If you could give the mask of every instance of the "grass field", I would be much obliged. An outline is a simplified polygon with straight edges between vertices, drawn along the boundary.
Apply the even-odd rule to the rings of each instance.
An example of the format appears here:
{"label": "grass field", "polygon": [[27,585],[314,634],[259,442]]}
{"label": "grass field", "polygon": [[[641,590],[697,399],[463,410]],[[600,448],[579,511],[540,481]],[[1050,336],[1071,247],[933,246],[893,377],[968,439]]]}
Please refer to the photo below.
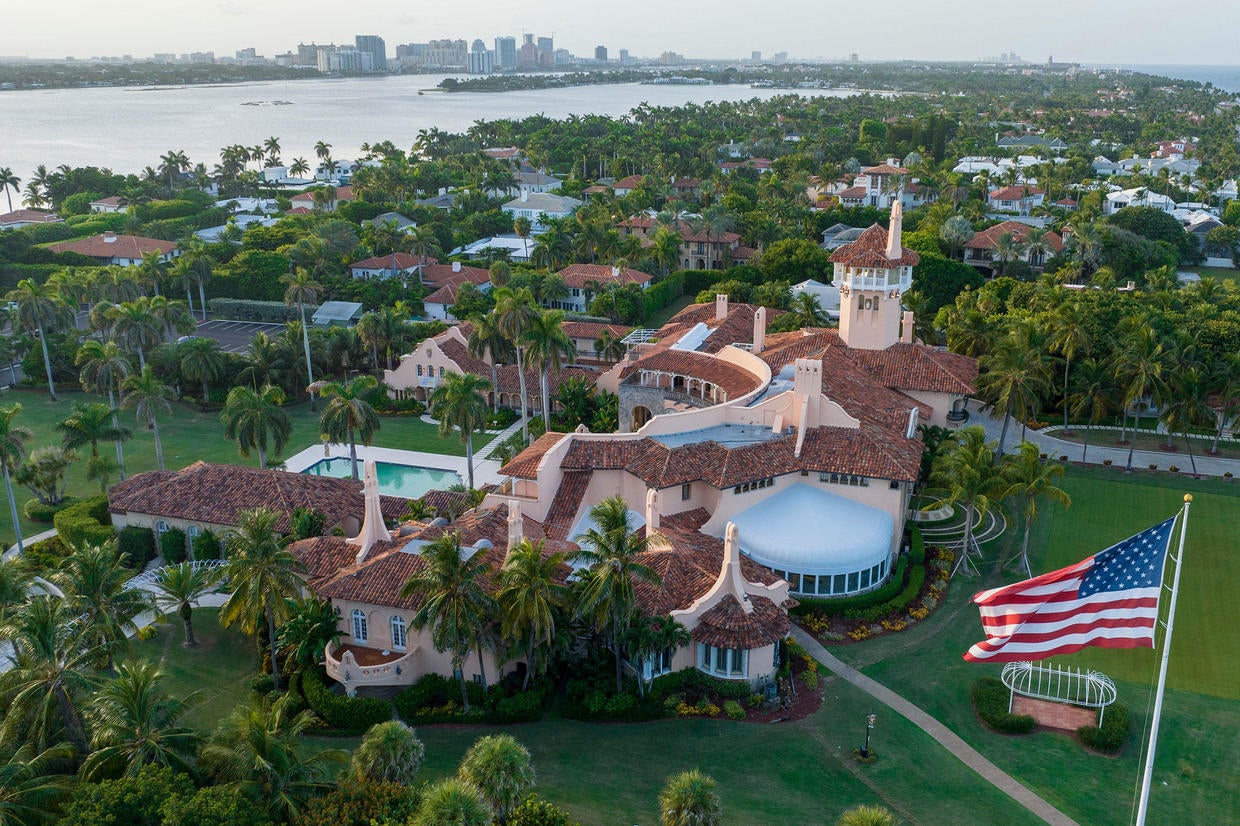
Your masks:
{"label": "grass field", "polygon": [[[166,468],[177,469],[199,460],[258,466],[257,455],[240,457],[235,443],[225,439],[218,411],[202,413],[196,405],[174,403],[173,412],[160,417],[159,427]],[[70,414],[74,404],[83,401],[98,401],[99,397],[78,391],[59,391],[59,401],[52,403],[46,391],[18,389],[0,393],[0,404],[20,403],[24,407],[16,422],[34,431],[34,439],[27,444],[29,449],[60,442],[54,424]],[[393,417],[381,418],[381,427],[373,442],[375,446],[464,456],[464,447],[457,438],[441,439],[436,427],[411,416]],[[129,474],[156,469],[153,434],[136,422],[132,411],[121,411],[121,423],[133,430],[133,436],[125,445],[126,470]],[[319,443],[318,413],[312,412],[307,402],[288,406],[287,410],[293,422],[293,432],[288,448],[288,456]],[[98,493],[98,487],[86,479],[84,458],[69,470],[68,493],[73,496],[88,496]],[[16,539],[6,501],[0,504],[0,539],[6,548]],[[28,536],[51,527],[26,521],[23,516],[23,535]],[[33,495],[25,488],[16,488],[19,509]],[[491,437],[483,433],[474,439],[475,451],[487,443]],[[112,445],[102,446],[100,450],[114,456]]]}
{"label": "grass field", "polygon": [[667,306],[662,309],[651,314],[643,323],[646,328],[657,329],[668,322],[674,315],[686,307],[694,303],[694,296],[690,295],[685,295],[673,301]]}

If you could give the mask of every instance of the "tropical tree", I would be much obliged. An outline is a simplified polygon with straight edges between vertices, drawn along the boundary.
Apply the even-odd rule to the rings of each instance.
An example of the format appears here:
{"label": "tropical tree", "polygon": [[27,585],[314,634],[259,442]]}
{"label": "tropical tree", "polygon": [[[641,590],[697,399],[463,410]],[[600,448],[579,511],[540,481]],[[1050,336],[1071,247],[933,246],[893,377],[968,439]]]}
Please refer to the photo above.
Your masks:
{"label": "tropical tree", "polygon": [[716,826],[722,821],[722,802],[716,790],[716,781],[698,769],[671,775],[659,796],[660,820],[661,826]]}
{"label": "tropical tree", "polygon": [[515,345],[517,368],[521,400],[521,430],[523,443],[529,443],[527,413],[529,409],[525,370],[525,337],[539,315],[532,294],[527,287],[516,290],[509,288],[500,288],[495,291],[495,310],[499,329]]}
{"label": "tropical tree", "polygon": [[304,157],[295,157],[289,168],[289,174],[293,176],[300,177],[310,172],[310,166]]}
{"label": "tropical tree", "polygon": [[525,540],[509,550],[498,574],[498,589],[495,597],[501,613],[501,632],[504,639],[515,641],[525,637],[527,648],[527,667],[521,690],[526,690],[533,675],[542,671],[535,655],[539,647],[550,643],[554,637],[556,609],[564,604],[565,594],[561,570],[565,563],[565,556],[561,553],[545,553],[544,542]]}
{"label": "tropical tree", "polygon": [[659,585],[660,577],[654,570],[638,561],[638,557],[645,549],[647,540],[632,529],[627,503],[619,496],[604,499],[590,509],[589,516],[594,526],[575,539],[580,548],[573,558],[573,562],[583,562],[591,568],[592,575],[582,588],[577,608],[579,616],[590,618],[607,634],[614,653],[617,693],[623,689],[622,675],[623,643],[636,606],[635,586],[638,581]]}
{"label": "tropical tree", "polygon": [[153,372],[150,366],[146,364],[139,373],[131,375],[124,380],[123,386],[126,391],[121,404],[123,408],[134,409],[137,419],[146,423],[153,431],[158,470],[165,470],[163,454],[158,425],[158,415],[162,412],[172,412],[170,400],[174,394],[173,389],[161,381]]}
{"label": "tropical tree", "polygon": [[254,449],[258,451],[260,468],[266,468],[269,450],[278,455],[283,452],[292,436],[292,421],[281,406],[285,400],[285,395],[280,388],[271,384],[265,384],[260,391],[243,385],[233,387],[228,394],[221,417],[225,427],[225,437],[238,443],[239,453],[247,458]]}
{"label": "tropical tree", "polygon": [[322,662],[326,646],[336,643],[341,635],[339,628],[339,618],[330,602],[310,596],[288,600],[288,618],[280,627],[277,633],[278,649],[301,668],[310,668]]}
{"label": "tropical tree", "polygon": [[[1163,371],[1168,355],[1163,344],[1154,328],[1134,318],[1113,357],[1112,371],[1122,390],[1123,414],[1126,422],[1129,410],[1142,403],[1147,396],[1161,396],[1165,387]],[[1136,439],[1136,431],[1140,422],[1139,410],[1133,410],[1134,423],[1125,470],[1131,471]]]}
{"label": "tropical tree", "polygon": [[489,361],[492,374],[492,409],[497,412],[499,398],[497,365],[510,361],[514,356],[514,348],[512,342],[505,336],[500,327],[498,314],[493,310],[473,320],[472,327],[467,342],[468,350],[471,356]]}
{"label": "tropical tree", "polygon": [[1088,331],[1086,313],[1078,301],[1070,301],[1059,305],[1049,321],[1048,338],[1047,343],[1052,351],[1061,354],[1065,361],[1064,371],[1063,396],[1064,432],[1068,433],[1068,405],[1066,400],[1069,393],[1070,371],[1073,359],[1078,355],[1088,353],[1091,347],[1091,339]]}
{"label": "tropical tree", "polygon": [[429,399],[431,414],[439,420],[439,435],[443,438],[448,438],[454,430],[459,431],[461,440],[465,444],[468,476],[467,482],[470,489],[474,489],[474,473],[472,436],[476,431],[484,429],[488,414],[485,395],[492,387],[486,379],[470,373],[448,373],[442,377]]}
{"label": "tropical tree", "polygon": [[197,565],[187,561],[176,565],[164,566],[158,570],[153,585],[152,600],[156,609],[163,613],[176,612],[182,620],[184,629],[184,647],[193,648],[198,646],[192,623],[194,605],[204,596],[214,591],[219,581],[218,568]]}
{"label": "tropical tree", "polygon": [[952,574],[963,567],[966,571],[974,570],[968,558],[974,550],[973,530],[976,522],[980,521],[990,509],[997,490],[995,463],[995,442],[986,442],[985,431],[979,426],[971,426],[957,430],[954,442],[945,443],[936,458],[930,482],[945,493],[928,508],[933,509],[963,505],[965,511],[961,553]]}
{"label": "tropical tree", "polygon": [[88,544],[76,549],[62,560],[59,569],[49,578],[62,591],[65,603],[74,613],[76,630],[87,646],[103,652],[106,665],[111,666],[113,653],[127,647],[129,636],[137,632],[136,618],[149,606],[148,595],[143,590],[127,588],[130,572],[123,567],[124,558],[112,541],[97,545]]}
{"label": "tropical tree", "polygon": [[394,720],[373,725],[365,734],[351,758],[350,775],[356,781],[393,783],[412,786],[425,756],[425,747],[412,728],[400,721]]}
{"label": "tropical tree", "polygon": [[525,795],[534,785],[534,772],[528,750],[510,735],[500,734],[481,737],[467,751],[458,772],[459,777],[479,789],[500,821],[504,821]]}
{"label": "tropical tree", "polygon": [[1002,410],[1004,419],[996,456],[1003,453],[1007,429],[1014,412],[1022,422],[1027,421],[1036,410],[1040,396],[1050,390],[1051,370],[1048,358],[1036,336],[1027,324],[1017,323],[996,346],[993,352],[980,358],[981,373],[978,382],[980,394],[996,413]]}
{"label": "tropical tree", "polygon": [[1081,361],[1073,375],[1072,389],[1065,399],[1065,404],[1072,416],[1078,417],[1088,415],[1088,422],[1083,435],[1082,463],[1086,461],[1090,434],[1095,422],[1115,407],[1115,387],[1109,368],[1105,363],[1092,358],[1087,358]]}
{"label": "tropical tree", "polygon": [[975,233],[971,223],[964,217],[960,215],[955,215],[946,219],[940,227],[939,236],[949,247],[951,257],[955,258],[969,241],[974,237]]}
{"label": "tropical tree", "polygon": [[551,430],[550,375],[558,374],[574,353],[573,344],[563,329],[564,314],[563,310],[547,310],[532,319],[523,339],[530,367],[539,372],[542,416],[545,429]]}
{"label": "tropical tree", "polygon": [[265,507],[242,511],[239,515],[237,528],[226,538],[227,560],[223,573],[233,590],[219,612],[221,624],[228,628],[236,623],[245,634],[256,635],[260,627],[266,626],[274,685],[278,689],[280,685],[276,625],[288,615],[288,599],[301,593],[302,582],[298,574],[299,564],[287,547],[288,540],[276,530],[278,514]]}
{"label": "tropical tree", "polygon": [[659,268],[660,274],[666,276],[679,260],[681,247],[681,238],[679,233],[667,227],[659,227],[651,237],[650,245],[647,249],[647,255]]}
{"label": "tropical tree", "polygon": [[467,782],[451,776],[424,789],[416,816],[410,821],[411,826],[490,826],[493,821],[492,811],[478,788]]}
{"label": "tropical tree", "polygon": [[1018,558],[1028,577],[1032,577],[1028,556],[1029,537],[1031,528],[1038,515],[1038,501],[1044,498],[1070,508],[1071,500],[1067,493],[1055,484],[1056,480],[1064,475],[1064,466],[1058,462],[1043,460],[1040,456],[1038,446],[1024,440],[1012,454],[1003,457],[998,473],[996,498],[1001,501],[1014,498],[1019,502],[1019,511],[1024,523],[1021,549]]}
{"label": "tropical tree", "polygon": [[101,459],[98,449],[98,442],[106,440],[114,441],[119,444],[128,439],[133,433],[127,428],[119,427],[116,422],[115,410],[108,405],[101,402],[85,402],[76,404],[71,415],[56,424],[56,428],[61,432],[63,446],[68,449],[75,449],[90,446],[91,464],[95,464]]}
{"label": "tropical tree", "polygon": [[514,221],[514,231],[523,242],[524,256],[528,261],[529,255],[528,240],[532,232],[532,224],[529,218],[524,216],[519,216]]}
{"label": "tropical tree", "polygon": [[638,677],[639,693],[645,694],[645,662],[647,658],[660,658],[664,653],[678,650],[691,642],[690,632],[675,619],[669,616],[647,617],[639,612],[630,629],[626,644]]}
{"label": "tropical tree", "polygon": [[[305,304],[317,301],[321,286],[318,282],[314,281],[311,273],[303,268],[299,269],[281,277],[281,281],[286,287],[284,298],[286,305],[299,307],[307,376],[307,387],[312,386],[314,382],[308,328],[306,322]],[[315,409],[314,392],[310,390],[312,406],[311,410]]]}
{"label": "tropical tree", "polygon": [[25,444],[33,438],[33,431],[14,422],[22,410],[22,404],[0,405],[0,469],[3,473],[13,527],[16,534],[16,545],[19,556],[24,556],[24,547],[20,521],[14,495],[12,474],[23,462],[26,452]]}
{"label": "tropical tree", "polygon": [[8,206],[8,211],[12,212],[12,205],[10,189],[14,192],[20,193],[20,187],[21,179],[15,175],[10,167],[0,167],[0,190],[3,190],[7,200]]}
{"label": "tropical tree", "polygon": [[379,417],[374,408],[366,399],[378,386],[376,379],[369,375],[359,375],[346,383],[336,382],[321,383],[318,390],[325,399],[330,399],[320,417],[320,431],[337,443],[349,444],[352,478],[355,482],[359,478],[356,444],[359,440],[368,446],[374,434],[380,427]]}
{"label": "tropical tree", "polygon": [[165,673],[153,662],[139,660],[117,665],[115,678],[105,682],[95,695],[87,714],[92,734],[92,751],[82,767],[82,776],[87,779],[121,775],[134,776],[143,766],[153,764],[167,766],[181,772],[190,772],[193,755],[203,738],[197,731],[177,724],[196,696],[183,700],[171,696],[164,687]]}
{"label": "tropical tree", "polygon": [[1219,408],[1214,436],[1210,452],[1215,455],[1219,452],[1218,445],[1224,430],[1235,418],[1238,398],[1240,400],[1240,353],[1227,353],[1212,365],[1209,375],[1209,384],[1219,403]]}
{"label": "tropical tree", "polygon": [[35,826],[39,824],[55,822],[58,805],[69,793],[71,777],[65,773],[71,763],[72,749],[62,744],[40,751],[29,744],[23,744],[14,750],[6,753],[0,766],[0,823],[4,826]]}
{"label": "tropical tree", "polygon": [[118,344],[131,352],[138,353],[140,368],[146,366],[145,353],[159,344],[164,337],[160,329],[160,320],[156,317],[152,300],[144,295],[107,308],[106,316]]}
{"label": "tropical tree", "polygon": [[1189,432],[1191,428],[1208,426],[1214,422],[1216,415],[1209,401],[1209,387],[1200,368],[1193,366],[1176,372],[1169,382],[1168,396],[1161,413],[1161,421],[1169,433],[1179,432],[1183,437],[1190,459],[1193,475],[1197,474],[1193,450]]}
{"label": "tropical tree", "polygon": [[489,570],[485,547],[463,557],[459,532],[447,532],[423,548],[421,555],[424,564],[405,582],[400,591],[401,598],[416,598],[421,602],[411,624],[420,630],[430,625],[432,632],[432,641],[437,651],[449,653],[454,671],[459,679],[464,709],[470,709],[463,668],[465,658],[471,647],[476,649],[484,686],[486,681],[481,629],[493,612],[493,601],[484,588],[483,577]]}
{"label": "tropical tree", "polygon": [[113,341],[102,342],[89,338],[79,347],[74,364],[80,368],[79,380],[84,390],[107,395],[113,428],[120,434],[115,440],[117,460],[121,481],[125,479],[123,443],[131,434],[120,427],[114,393],[121,387],[132,371],[131,365]]}
{"label": "tropical tree", "polygon": [[54,285],[40,284],[29,278],[18,282],[17,287],[7,293],[7,300],[16,305],[13,317],[14,327],[21,327],[28,334],[37,335],[41,344],[49,393],[52,399],[56,400],[55,388],[46,337],[47,333],[67,320],[68,311]]}
{"label": "tropical tree", "polygon": [[836,826],[898,826],[898,820],[894,813],[883,807],[875,805],[858,805],[843,812],[836,822]]}

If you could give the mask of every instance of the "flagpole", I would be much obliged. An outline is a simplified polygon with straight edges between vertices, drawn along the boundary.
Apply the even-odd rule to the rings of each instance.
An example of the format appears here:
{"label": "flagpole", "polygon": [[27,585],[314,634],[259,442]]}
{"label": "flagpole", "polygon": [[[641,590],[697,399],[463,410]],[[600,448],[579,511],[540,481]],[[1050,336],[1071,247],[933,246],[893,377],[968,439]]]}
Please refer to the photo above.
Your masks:
{"label": "flagpole", "polygon": [[1159,725],[1162,708],[1174,622],[1185,543],[1189,512],[1192,500],[1192,494],[1185,494],[1180,530],[1178,552],[1172,586],[1172,590],[1154,706],[1139,804],[1135,826],[1144,826],[1148,808],[1148,800],[1151,784]]}

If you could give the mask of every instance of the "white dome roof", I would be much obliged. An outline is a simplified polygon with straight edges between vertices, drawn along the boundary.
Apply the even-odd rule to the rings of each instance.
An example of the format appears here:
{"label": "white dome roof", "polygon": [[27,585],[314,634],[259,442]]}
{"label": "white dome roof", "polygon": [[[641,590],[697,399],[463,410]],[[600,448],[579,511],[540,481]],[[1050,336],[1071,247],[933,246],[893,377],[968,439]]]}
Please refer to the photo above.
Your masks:
{"label": "white dome roof", "polygon": [[758,562],[773,569],[811,575],[844,574],[870,568],[888,558],[894,533],[894,518],[886,511],[799,482],[772,495],[737,515],[731,520],[738,527],[741,550]]}

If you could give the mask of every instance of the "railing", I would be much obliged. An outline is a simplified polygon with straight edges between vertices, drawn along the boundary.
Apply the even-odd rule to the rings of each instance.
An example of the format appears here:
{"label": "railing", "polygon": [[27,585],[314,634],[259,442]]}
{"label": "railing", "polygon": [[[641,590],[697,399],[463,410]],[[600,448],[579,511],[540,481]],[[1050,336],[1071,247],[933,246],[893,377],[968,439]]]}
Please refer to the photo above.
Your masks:
{"label": "railing", "polygon": [[325,663],[328,676],[344,685],[351,695],[357,685],[371,685],[394,684],[398,682],[404,670],[412,664],[412,659],[418,650],[415,646],[401,657],[392,661],[372,666],[362,666],[357,663],[351,651],[346,649],[339,659],[332,654],[336,644],[329,644],[325,649]]}
{"label": "railing", "polygon": [[1001,673],[1002,682],[1010,689],[1009,713],[1011,709],[1012,700],[1016,694],[1035,699],[1100,709],[1099,726],[1102,721],[1101,712],[1116,700],[1116,687],[1111,679],[1097,671],[1053,665],[1039,665],[1026,661],[1006,663]]}
{"label": "railing", "polygon": [[[145,571],[127,581],[124,587],[129,590],[146,589],[157,582],[162,571],[168,568],[178,566],[169,565]],[[220,568],[227,564],[222,560],[214,559],[212,560],[191,561],[187,563],[196,571]]]}

